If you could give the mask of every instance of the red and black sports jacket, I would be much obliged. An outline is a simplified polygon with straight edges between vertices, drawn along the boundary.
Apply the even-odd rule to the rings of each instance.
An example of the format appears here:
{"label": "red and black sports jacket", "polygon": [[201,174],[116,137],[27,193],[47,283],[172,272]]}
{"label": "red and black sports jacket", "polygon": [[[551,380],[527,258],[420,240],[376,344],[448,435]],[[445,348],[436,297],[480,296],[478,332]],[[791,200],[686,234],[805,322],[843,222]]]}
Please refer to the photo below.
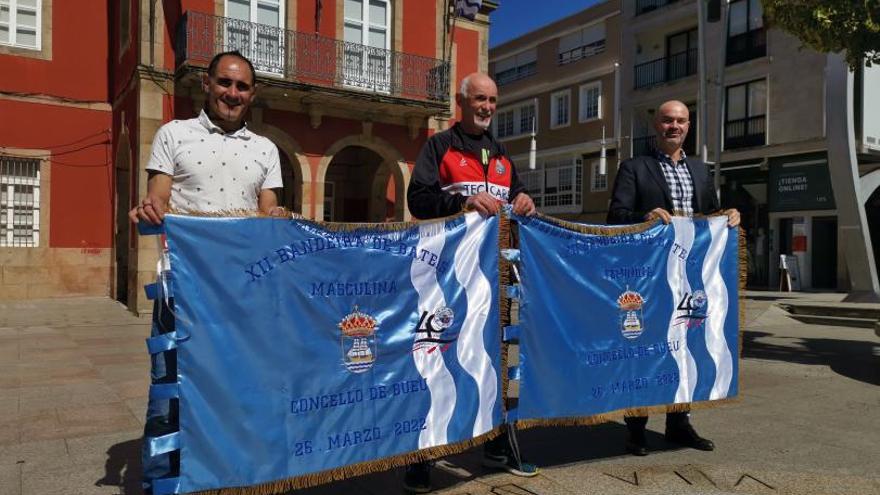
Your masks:
{"label": "red and black sports jacket", "polygon": [[512,161],[508,158],[504,146],[486,132],[489,141],[487,163],[483,163],[481,149],[470,149],[469,144],[474,140],[466,138],[460,126],[457,122],[450,129],[437,133],[430,137],[422,149],[416,162],[407,192],[408,207],[413,216],[420,219],[430,219],[452,215],[461,211],[467,197],[485,191],[501,201],[510,203],[517,194],[525,191],[525,187],[519,179]]}

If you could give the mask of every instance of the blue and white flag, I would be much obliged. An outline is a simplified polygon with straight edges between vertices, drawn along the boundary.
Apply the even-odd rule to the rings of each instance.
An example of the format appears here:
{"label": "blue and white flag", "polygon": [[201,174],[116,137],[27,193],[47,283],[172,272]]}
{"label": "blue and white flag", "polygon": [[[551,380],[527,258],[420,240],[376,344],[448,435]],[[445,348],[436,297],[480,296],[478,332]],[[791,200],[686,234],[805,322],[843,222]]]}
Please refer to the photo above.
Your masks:
{"label": "blue and white flag", "polygon": [[482,0],[455,0],[455,15],[459,17],[463,17],[473,21],[481,8]]}
{"label": "blue and white flag", "polygon": [[730,398],[737,395],[739,344],[738,286],[739,282],[738,229],[728,228],[726,216],[697,220],[675,217],[670,225],[614,227],[585,226],[540,218],[520,218],[520,270],[521,275],[520,340],[520,394],[516,416],[523,424],[583,419],[622,410],[660,408],[669,405]]}
{"label": "blue and white flag", "polygon": [[264,218],[210,218],[169,215],[165,220],[175,299],[180,407],[180,492],[252,486],[283,490],[380,469],[427,456],[462,450],[494,432],[501,422],[500,345],[498,258],[498,220],[471,213],[443,220],[385,228],[381,226],[354,226],[354,230],[341,231],[313,222]]}

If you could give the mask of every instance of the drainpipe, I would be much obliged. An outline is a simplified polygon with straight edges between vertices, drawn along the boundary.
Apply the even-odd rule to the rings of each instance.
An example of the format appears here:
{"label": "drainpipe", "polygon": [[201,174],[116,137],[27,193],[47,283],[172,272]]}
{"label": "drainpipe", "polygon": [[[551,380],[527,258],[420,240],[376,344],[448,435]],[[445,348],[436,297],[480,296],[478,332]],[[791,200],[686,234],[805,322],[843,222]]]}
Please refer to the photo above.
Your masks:
{"label": "drainpipe", "polygon": [[620,64],[619,62],[614,62],[614,136],[616,144],[615,152],[616,163],[619,164],[621,155],[621,115],[622,111],[621,106],[621,87]]}
{"label": "drainpipe", "polygon": [[722,141],[723,137],[722,131],[725,121],[726,103],[725,90],[725,78],[726,62],[727,44],[729,33],[728,19],[729,9],[728,0],[722,0],[721,5],[721,18],[723,37],[721,42],[716,91],[717,118],[715,129],[715,147],[713,156],[714,162],[714,183],[715,191],[720,203],[721,167]]}
{"label": "drainpipe", "polygon": [[700,143],[699,154],[704,163],[708,161],[707,136],[708,131],[707,120],[707,94],[706,45],[705,41],[706,35],[706,25],[705,0],[697,0],[698,14],[698,64],[699,86],[698,120],[699,120],[698,132],[699,142]]}
{"label": "drainpipe", "polygon": [[154,33],[155,29],[155,0],[149,0],[149,65],[151,69],[155,67],[154,58],[155,60],[155,50],[154,45],[155,37]]}

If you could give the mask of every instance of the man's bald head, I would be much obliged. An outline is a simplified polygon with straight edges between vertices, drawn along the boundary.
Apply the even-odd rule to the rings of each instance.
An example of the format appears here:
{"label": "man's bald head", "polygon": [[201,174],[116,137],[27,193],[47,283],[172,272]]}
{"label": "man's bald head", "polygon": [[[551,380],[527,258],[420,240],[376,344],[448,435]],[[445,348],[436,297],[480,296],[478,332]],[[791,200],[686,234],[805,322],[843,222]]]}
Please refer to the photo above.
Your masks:
{"label": "man's bald head", "polygon": [[474,72],[464,77],[462,80],[459,93],[465,97],[469,95],[472,87],[477,86],[490,85],[495,88],[495,92],[497,93],[497,87],[491,77],[487,74],[479,72]]}
{"label": "man's bald head", "polygon": [[658,106],[655,115],[655,119],[658,118],[665,113],[667,114],[671,112],[683,112],[687,115],[689,115],[689,111],[686,104],[678,100],[670,100],[665,102]]}
{"label": "man's bald head", "polygon": [[496,83],[486,74],[477,72],[467,75],[462,81],[460,90],[456,97],[456,102],[460,106],[462,113],[461,125],[467,133],[475,135],[484,133],[489,127],[496,108],[498,93]]}
{"label": "man's bald head", "polygon": [[658,107],[655,114],[654,122],[654,126],[656,133],[656,143],[658,148],[665,153],[677,159],[689,130],[689,111],[687,107],[683,102],[676,100],[671,100],[665,102]]}

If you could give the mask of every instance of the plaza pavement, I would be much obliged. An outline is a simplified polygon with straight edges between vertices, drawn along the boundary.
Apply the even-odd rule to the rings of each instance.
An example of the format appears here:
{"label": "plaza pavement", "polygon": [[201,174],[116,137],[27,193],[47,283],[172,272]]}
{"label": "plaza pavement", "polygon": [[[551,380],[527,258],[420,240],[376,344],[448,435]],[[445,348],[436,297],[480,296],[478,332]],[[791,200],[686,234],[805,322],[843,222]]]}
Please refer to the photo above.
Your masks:
{"label": "plaza pavement", "polygon": [[[880,340],[872,329],[809,325],[790,319],[775,303],[787,294],[751,292],[747,296],[740,398],[733,403],[693,413],[693,421],[700,433],[716,442],[715,452],[670,448],[663,443],[663,417],[654,417],[649,424],[650,456],[638,458],[623,454],[624,427],[616,422],[591,427],[539,428],[521,432],[520,443],[526,457],[543,467],[538,478],[522,479],[480,468],[480,448],[445,459],[434,471],[435,492],[446,495],[705,494],[880,494]],[[149,320],[131,315],[119,304],[103,297],[12,302],[0,302],[0,495],[40,495],[139,494],[140,440],[147,393],[149,362],[143,341],[149,332]],[[401,494],[402,468],[296,492],[305,495]],[[841,294],[799,294],[794,297],[837,303]]]}

